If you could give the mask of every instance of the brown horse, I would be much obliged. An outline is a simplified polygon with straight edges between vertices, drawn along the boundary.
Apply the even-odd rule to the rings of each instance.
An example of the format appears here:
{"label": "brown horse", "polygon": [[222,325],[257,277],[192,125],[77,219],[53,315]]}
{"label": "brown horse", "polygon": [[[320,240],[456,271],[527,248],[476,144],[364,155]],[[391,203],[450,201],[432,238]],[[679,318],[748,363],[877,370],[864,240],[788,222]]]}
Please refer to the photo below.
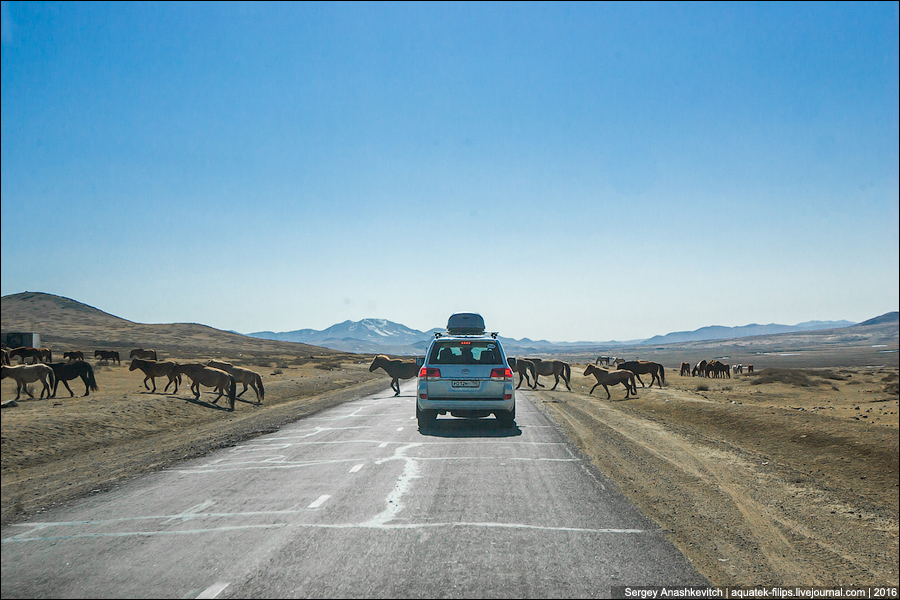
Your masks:
{"label": "brown horse", "polygon": [[706,377],[706,370],[707,362],[704,358],[704,360],[699,361],[692,371],[692,376],[697,376]]}
{"label": "brown horse", "polygon": [[590,395],[598,385],[602,385],[607,392],[609,400],[611,395],[607,386],[610,385],[623,384],[626,389],[626,400],[630,397],[631,393],[637,394],[636,390],[635,375],[632,371],[623,369],[609,370],[600,368],[594,365],[588,364],[584,373],[585,376],[592,375],[596,378],[597,382],[591,389],[589,393]]}
{"label": "brown horse", "polygon": [[651,383],[648,387],[652,387],[655,380],[660,388],[665,382],[664,374],[665,370],[663,365],[649,361],[638,360],[636,361],[625,361],[619,365],[619,369],[625,369],[634,373],[638,381],[645,387],[640,377],[641,374],[651,374]]}
{"label": "brown horse", "polygon": [[243,385],[243,391],[236,395],[239,397],[248,390],[248,385],[253,388],[257,396],[258,404],[262,403],[265,392],[261,376],[257,373],[251,370],[235,366],[224,361],[211,360],[207,364],[207,366],[220,369],[230,374],[234,377],[236,382]]}
{"label": "brown horse", "polygon": [[130,358],[135,358],[135,357],[146,360],[150,360],[157,361],[158,359],[157,354],[155,350],[149,349],[137,348],[139,349],[133,349],[130,353]]}
{"label": "brown horse", "polygon": [[95,350],[94,357],[99,359],[101,361],[112,361],[121,364],[119,355],[118,351]]}
{"label": "brown horse", "polygon": [[84,359],[84,355],[83,351],[77,351],[63,352],[63,358],[71,362],[76,360],[83,361]]}
{"label": "brown horse", "polygon": [[19,357],[23,364],[27,364],[26,359],[28,358],[32,358],[32,365],[41,362],[42,358],[41,349],[32,347],[19,347],[14,349],[10,350],[9,355],[10,361],[14,358]]}
{"label": "brown horse", "polygon": [[391,385],[391,389],[395,392],[395,396],[399,396],[400,392],[399,380],[412,378],[418,375],[419,368],[415,361],[404,361],[397,359],[391,359],[385,355],[377,355],[370,366],[368,371],[373,372],[380,367],[392,378]]}
{"label": "brown horse", "polygon": [[[177,393],[178,385],[181,381],[180,375],[174,371],[176,364],[174,361],[169,361],[159,362],[137,358],[133,358],[128,371],[139,369],[146,375],[143,381],[144,387],[152,392],[156,392],[155,378],[164,376],[168,378],[168,382],[164,390],[164,394],[172,383],[176,384],[172,393]],[[147,384],[147,380],[151,380],[153,387],[151,391]]]}
{"label": "brown horse", "polygon": [[95,379],[93,370],[90,364],[83,361],[52,363],[49,365],[53,370],[56,381],[53,388],[53,393],[51,397],[55,398],[59,383],[62,382],[70,394],[70,398],[74,396],[73,392],[66,381],[80,377],[85,385],[85,397],[89,396],[90,391],[98,391],[99,389]]}
{"label": "brown horse", "polygon": [[753,365],[748,365],[747,370],[748,374],[750,374],[754,373],[754,369]]}
{"label": "brown horse", "polygon": [[730,366],[715,359],[714,359],[708,363],[706,367],[706,376],[713,378],[730,378]]}
{"label": "brown horse", "polygon": [[0,364],[5,365],[11,365],[10,361],[9,350],[6,348],[2,348],[2,361],[0,361]]}
{"label": "brown horse", "polygon": [[553,375],[555,378],[555,383],[550,391],[556,390],[561,376],[567,388],[571,392],[570,384],[571,374],[570,365],[564,361],[554,360],[545,360],[532,358],[527,360],[531,361],[534,365],[535,371],[533,389],[544,386],[538,382],[539,375]]}
{"label": "brown horse", "polygon": [[513,372],[519,374],[519,382],[515,389],[519,389],[524,378],[526,383],[529,387],[533,387],[528,375],[530,371],[532,378],[536,378],[534,362],[524,359],[508,358],[507,361]]}
{"label": "brown horse", "polygon": [[236,395],[236,382],[234,377],[223,370],[210,367],[197,363],[189,363],[187,364],[177,364],[173,369],[173,373],[187,375],[192,381],[191,390],[197,399],[201,397],[200,385],[214,388],[219,394],[211,403],[216,404],[224,394],[229,401],[229,410],[234,411]]}
{"label": "brown horse", "polygon": [[34,397],[32,393],[28,388],[26,384],[35,382],[40,380],[43,386],[40,398],[44,397],[45,391],[49,399],[51,396],[51,389],[55,383],[55,379],[53,369],[45,364],[38,363],[30,365],[7,366],[7,365],[0,366],[0,380],[9,377],[16,381],[17,387],[17,395],[15,400],[19,400],[22,389],[33,399]]}
{"label": "brown horse", "polygon": [[680,372],[680,376],[687,376],[691,375],[691,367],[689,363],[687,362],[683,362],[681,363]]}

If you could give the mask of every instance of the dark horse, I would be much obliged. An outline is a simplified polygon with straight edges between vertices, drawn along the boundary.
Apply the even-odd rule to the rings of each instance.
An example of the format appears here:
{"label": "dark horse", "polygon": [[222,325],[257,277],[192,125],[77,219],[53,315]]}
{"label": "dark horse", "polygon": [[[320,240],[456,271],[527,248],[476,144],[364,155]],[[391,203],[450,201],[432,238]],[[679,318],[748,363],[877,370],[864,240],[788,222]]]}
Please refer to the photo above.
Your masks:
{"label": "dark horse", "polygon": [[519,381],[515,389],[519,389],[524,378],[526,383],[530,388],[532,385],[528,373],[531,373],[532,378],[536,379],[535,367],[532,361],[525,359],[508,358],[507,361],[513,372],[519,374]]}
{"label": "dark horse", "polygon": [[23,364],[27,364],[26,359],[30,357],[32,360],[32,364],[36,364],[42,361],[42,353],[40,348],[28,347],[19,347],[9,351],[9,357],[11,361],[14,358],[19,357]]}
{"label": "dark horse", "polygon": [[617,366],[620,369],[628,370],[634,373],[638,381],[645,387],[640,377],[641,374],[651,374],[652,379],[649,387],[652,387],[654,381],[656,381],[659,387],[663,387],[665,377],[664,376],[665,370],[662,364],[649,361],[638,360],[634,361],[626,361]]}
{"label": "dark horse", "polygon": [[55,398],[59,383],[62,382],[73,398],[74,394],[66,381],[80,377],[85,385],[85,397],[89,396],[90,391],[98,391],[99,388],[95,379],[93,369],[89,363],[82,361],[52,363],[49,365],[53,370],[56,379],[51,397]]}
{"label": "dark horse", "polygon": [[158,359],[157,355],[156,350],[139,348],[131,350],[130,354],[130,358],[135,358],[135,357],[146,360],[150,360],[157,361]]}
{"label": "dark horse", "polygon": [[553,375],[555,378],[555,383],[550,391],[555,390],[558,385],[561,375],[568,390],[571,391],[569,383],[571,378],[571,372],[570,365],[564,361],[554,360],[545,360],[532,358],[527,360],[531,361],[534,365],[535,371],[535,377],[533,389],[537,389],[538,386],[545,387],[537,381],[540,375]]}
{"label": "dark horse", "polygon": [[415,361],[404,361],[397,359],[391,359],[387,356],[383,355],[376,355],[368,371],[372,372],[381,367],[392,379],[391,384],[391,389],[395,392],[395,396],[400,395],[399,379],[408,379],[418,375],[419,368]]}
{"label": "dark horse", "polygon": [[118,351],[95,350],[94,357],[97,358],[99,357],[100,361],[109,361],[111,360],[121,365]]}

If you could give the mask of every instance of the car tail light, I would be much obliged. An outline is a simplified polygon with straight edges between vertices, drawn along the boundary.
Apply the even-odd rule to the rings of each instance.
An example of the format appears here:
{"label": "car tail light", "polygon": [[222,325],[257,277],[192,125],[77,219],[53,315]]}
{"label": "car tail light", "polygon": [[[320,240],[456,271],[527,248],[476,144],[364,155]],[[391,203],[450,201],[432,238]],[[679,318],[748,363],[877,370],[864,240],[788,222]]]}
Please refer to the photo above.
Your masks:
{"label": "car tail light", "polygon": [[490,377],[493,378],[508,379],[512,379],[513,376],[510,367],[504,368],[496,368],[492,369]]}
{"label": "car tail light", "polygon": [[441,371],[437,368],[431,368],[421,367],[419,374],[419,378],[432,378],[437,379],[441,378]]}

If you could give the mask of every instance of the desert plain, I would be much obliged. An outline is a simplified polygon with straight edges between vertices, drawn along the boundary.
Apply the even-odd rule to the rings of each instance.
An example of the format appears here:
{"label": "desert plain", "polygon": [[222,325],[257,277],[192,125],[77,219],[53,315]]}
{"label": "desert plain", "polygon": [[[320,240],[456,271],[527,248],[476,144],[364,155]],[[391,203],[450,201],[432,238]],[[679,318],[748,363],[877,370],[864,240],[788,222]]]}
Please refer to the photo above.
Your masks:
{"label": "desert plain", "polygon": [[[567,435],[591,469],[654,520],[711,584],[734,586],[779,585],[855,586],[899,584],[900,480],[898,433],[898,327],[892,323],[805,335],[785,335],[651,348],[588,349],[552,356],[572,364],[571,391],[541,377],[542,389],[519,388],[519,399],[533,402]],[[61,385],[55,398],[22,398],[2,412],[2,523],[32,519],[51,506],[114,488],[135,477],[275,429],[337,403],[388,388],[389,379],[382,371],[368,372],[373,356],[352,354],[299,344],[254,339],[195,324],[139,325],[56,295],[26,293],[2,298],[2,331],[37,331],[59,361],[64,351],[83,350],[93,366],[100,389],[87,396],[80,380],[70,382],[74,398]],[[145,389],[140,371],[129,371],[128,350],[133,347],[153,347],[165,359],[188,362],[221,358],[261,373],[266,389],[262,403],[249,388],[230,413],[207,388],[197,400],[184,383],[175,393],[158,378],[156,392]],[[637,387],[637,396],[626,399],[622,386],[610,387],[611,398],[584,373],[585,366],[607,353],[662,362],[666,367],[665,386]],[[678,375],[680,363],[712,358],[754,366],[755,371],[718,380]],[[92,359],[94,349],[119,349],[121,365]],[[0,390],[4,405],[16,396],[15,384],[6,378]]]}

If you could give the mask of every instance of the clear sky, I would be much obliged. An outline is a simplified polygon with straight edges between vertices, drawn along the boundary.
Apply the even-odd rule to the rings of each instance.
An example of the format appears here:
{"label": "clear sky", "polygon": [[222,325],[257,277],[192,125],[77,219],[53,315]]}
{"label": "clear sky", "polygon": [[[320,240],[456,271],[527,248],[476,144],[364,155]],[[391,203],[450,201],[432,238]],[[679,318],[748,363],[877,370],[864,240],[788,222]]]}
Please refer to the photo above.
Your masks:
{"label": "clear sky", "polygon": [[573,341],[630,340],[713,325],[867,319],[898,308],[899,240],[898,3],[496,4],[2,3],[2,295],[34,290],[65,296],[140,323],[194,322],[242,332],[322,329],[347,319],[384,318],[421,330],[443,326],[452,312],[480,311],[489,328],[509,337]]}

